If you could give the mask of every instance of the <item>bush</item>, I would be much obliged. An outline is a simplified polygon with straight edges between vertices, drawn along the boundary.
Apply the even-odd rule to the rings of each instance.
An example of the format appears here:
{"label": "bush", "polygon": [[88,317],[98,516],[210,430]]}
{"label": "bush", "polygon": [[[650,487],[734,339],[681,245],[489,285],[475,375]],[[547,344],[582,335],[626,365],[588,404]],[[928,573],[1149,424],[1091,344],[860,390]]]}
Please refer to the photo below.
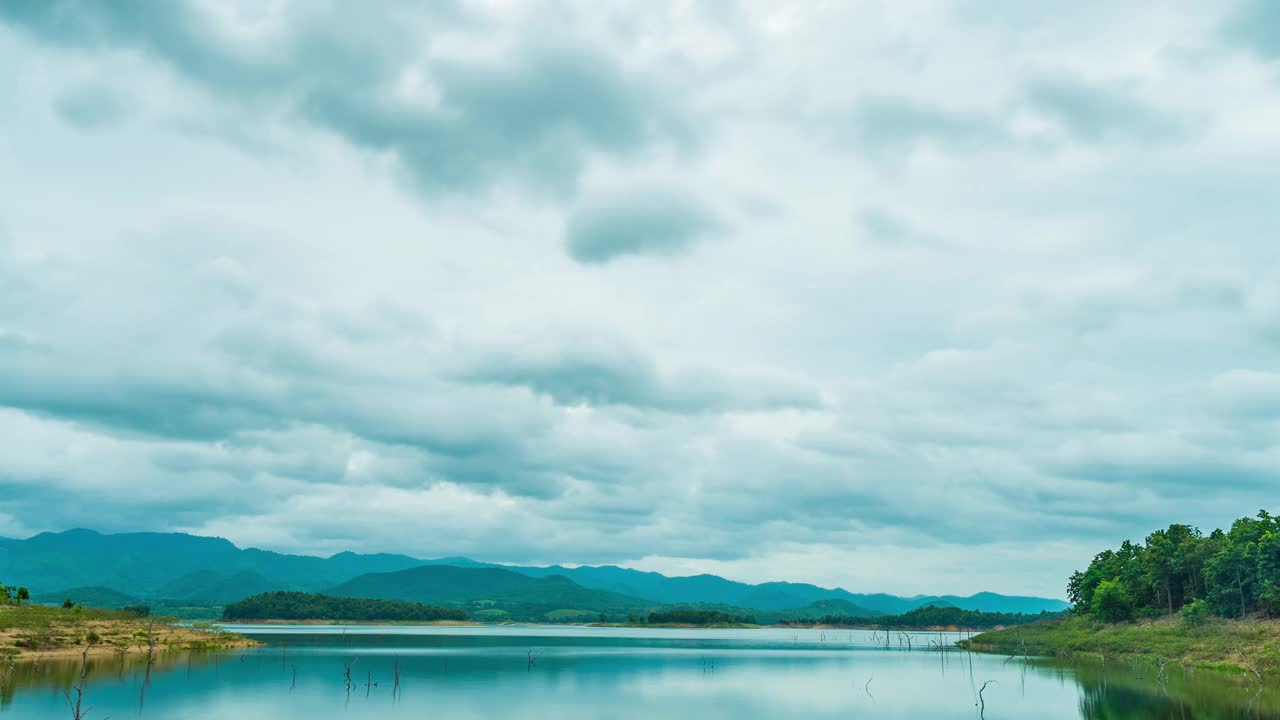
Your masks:
{"label": "bush", "polygon": [[1092,603],[1092,613],[1097,619],[1110,623],[1123,622],[1133,618],[1133,602],[1128,592],[1122,583],[1117,580],[1105,580],[1098,585],[1093,594]]}
{"label": "bush", "polygon": [[1186,604],[1179,612],[1179,616],[1182,622],[1189,626],[1198,626],[1204,624],[1210,615],[1211,610],[1209,605],[1204,599],[1196,599]]}

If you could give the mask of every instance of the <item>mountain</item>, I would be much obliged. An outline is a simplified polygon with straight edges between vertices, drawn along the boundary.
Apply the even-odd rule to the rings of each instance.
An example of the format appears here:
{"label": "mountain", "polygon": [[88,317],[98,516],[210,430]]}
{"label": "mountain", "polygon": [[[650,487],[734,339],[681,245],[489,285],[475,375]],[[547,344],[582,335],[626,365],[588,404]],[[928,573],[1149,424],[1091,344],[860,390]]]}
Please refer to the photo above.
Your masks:
{"label": "mountain", "polygon": [[[272,589],[320,590],[364,573],[393,571],[419,565],[422,561],[407,556],[386,554],[366,555],[345,552],[326,558],[283,554],[251,548],[242,550],[225,539],[174,533],[101,534],[90,530],[79,529],[58,533],[44,533],[8,544],[0,550],[0,578],[21,578],[24,585],[46,591],[72,587],[103,586],[138,597],[168,599],[165,593],[178,591],[190,600],[189,588],[198,586],[200,579],[187,577],[202,571],[213,571],[225,578],[249,572],[269,581],[265,583],[245,575],[239,579],[251,581],[254,590],[240,597]],[[219,594],[228,597],[237,593],[219,590]],[[203,581],[216,586],[217,582],[206,576]]]}
{"label": "mountain", "polygon": [[1043,611],[1056,612],[1067,609],[1070,605],[1064,601],[1026,596],[1007,596],[989,592],[982,592],[966,597],[947,595],[936,598],[939,602],[934,604],[940,605],[944,603],[966,610],[973,610],[987,612],[1037,614]]}
{"label": "mountain", "polygon": [[153,594],[157,599],[172,601],[193,601],[222,604],[232,603],[254,595],[281,589],[280,584],[254,571],[242,571],[234,574],[222,573],[212,570],[201,570],[173,580],[156,589]]}
{"label": "mountain", "polygon": [[543,620],[596,619],[602,614],[618,620],[630,613],[643,611],[652,602],[608,591],[586,588],[561,575],[534,577],[505,569],[484,567],[458,567],[442,565],[426,565],[394,572],[362,575],[326,591],[331,596],[406,601],[463,608],[481,619]]}
{"label": "mountain", "polygon": [[58,533],[44,533],[25,539],[0,539],[0,581],[28,586],[34,594],[66,595],[66,588],[104,587],[143,602],[171,600],[200,604],[222,604],[263,592],[277,590],[321,592],[368,574],[391,573],[423,566],[497,570],[534,579],[561,576],[581,589],[617,594],[645,604],[716,604],[773,613],[804,607],[820,601],[842,600],[874,614],[898,614],[929,605],[947,604],[966,609],[994,612],[1024,612],[1057,611],[1068,607],[1062,600],[981,593],[967,597],[946,595],[906,598],[884,594],[862,594],[801,583],[774,582],[751,585],[708,574],[685,577],[674,577],[613,566],[531,567],[497,565],[454,556],[429,560],[394,554],[359,554],[345,551],[326,558],[284,554],[252,548],[241,549],[225,539],[176,533],[103,534],[90,530],[79,529]]}
{"label": "mountain", "polygon": [[118,608],[139,603],[138,599],[112,589],[103,587],[77,587],[58,592],[35,593],[32,598],[33,602],[49,604],[60,604],[66,599],[70,599],[74,602],[90,607],[109,608]]}
{"label": "mountain", "polygon": [[754,585],[732,581],[715,575],[669,577],[661,574],[611,566],[551,567],[522,567],[510,566],[511,570],[535,576],[563,575],[586,587],[607,590],[650,599],[663,604],[707,603],[769,611],[781,611],[804,607],[816,602],[834,599],[843,600],[868,611],[867,615],[900,614],[920,607],[953,605],[964,609],[991,612],[1015,612],[1038,613],[1044,610],[1054,612],[1069,608],[1068,603],[1057,599],[1005,596],[993,593],[980,593],[971,597],[948,596],[921,596],[906,598],[880,593],[868,594],[852,593],[840,588],[830,589],[803,583],[771,582]]}

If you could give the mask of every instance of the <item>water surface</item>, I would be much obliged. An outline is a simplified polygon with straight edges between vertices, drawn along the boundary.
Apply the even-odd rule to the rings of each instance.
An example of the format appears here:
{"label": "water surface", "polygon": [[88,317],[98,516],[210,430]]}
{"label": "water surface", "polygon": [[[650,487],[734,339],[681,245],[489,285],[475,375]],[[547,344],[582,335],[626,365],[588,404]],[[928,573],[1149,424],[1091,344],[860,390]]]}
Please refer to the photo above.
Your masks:
{"label": "water surface", "polygon": [[[335,717],[350,718],[680,718],[753,720],[763,718],[1256,718],[1280,716],[1278,699],[1240,679],[1170,668],[1165,679],[1153,668],[1112,662],[1106,669],[1095,664],[1057,665],[937,649],[958,639],[955,634],[921,633],[885,635],[859,631],[769,629],[749,630],[684,630],[574,627],[240,626],[236,630],[269,644],[265,647],[235,652],[165,655],[148,673],[142,660],[104,657],[93,662],[85,693],[90,718],[294,719]],[[72,717],[64,694],[78,678],[76,663],[21,663],[0,674],[0,716],[38,720]]]}

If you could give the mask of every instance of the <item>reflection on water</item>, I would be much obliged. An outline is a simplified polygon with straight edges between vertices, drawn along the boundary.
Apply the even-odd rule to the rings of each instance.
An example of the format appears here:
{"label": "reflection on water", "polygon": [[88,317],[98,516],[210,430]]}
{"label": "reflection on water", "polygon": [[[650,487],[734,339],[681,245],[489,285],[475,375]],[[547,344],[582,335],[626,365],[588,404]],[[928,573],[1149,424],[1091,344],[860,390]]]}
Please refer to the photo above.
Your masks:
{"label": "reflection on water", "polygon": [[[701,720],[794,717],[821,718],[1035,718],[1260,718],[1280,716],[1280,698],[1242,680],[1173,668],[1158,682],[1156,668],[1112,662],[1108,666],[1025,663],[1018,659],[927,650],[931,642],[955,640],[935,633],[915,635],[910,653],[898,636],[885,649],[883,636],[859,632],[773,629],[730,631],[580,628],[255,627],[246,630],[269,646],[246,651],[160,654],[147,682],[146,658],[104,656],[91,659],[86,697],[93,718],[314,718],[340,716],[359,719],[408,717],[485,718],[513,716],[579,718],[697,717]],[[37,720],[70,717],[65,694],[78,681],[79,660],[20,664],[0,671],[0,716]]]}

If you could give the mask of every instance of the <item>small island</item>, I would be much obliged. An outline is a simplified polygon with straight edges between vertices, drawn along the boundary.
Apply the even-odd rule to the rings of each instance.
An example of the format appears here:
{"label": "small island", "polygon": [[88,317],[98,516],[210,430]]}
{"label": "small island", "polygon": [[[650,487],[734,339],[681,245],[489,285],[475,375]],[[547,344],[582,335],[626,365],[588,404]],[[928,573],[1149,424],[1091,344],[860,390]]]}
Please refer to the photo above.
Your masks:
{"label": "small island", "polygon": [[417,623],[460,623],[468,620],[467,613],[460,609],[440,607],[416,602],[365,598],[337,597],[314,593],[283,591],[274,591],[252,596],[226,606],[222,619],[227,622],[341,622],[350,621],[376,623],[410,622]]}

